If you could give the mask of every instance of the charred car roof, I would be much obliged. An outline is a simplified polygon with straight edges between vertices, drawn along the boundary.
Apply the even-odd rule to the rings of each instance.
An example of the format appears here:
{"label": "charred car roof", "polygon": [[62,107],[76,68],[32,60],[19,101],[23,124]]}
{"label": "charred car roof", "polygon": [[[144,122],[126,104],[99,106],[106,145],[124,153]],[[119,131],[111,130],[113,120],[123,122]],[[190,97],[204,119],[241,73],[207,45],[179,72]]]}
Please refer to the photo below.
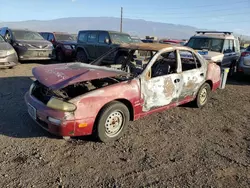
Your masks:
{"label": "charred car roof", "polygon": [[124,48],[134,50],[142,50],[155,51],[159,51],[166,48],[173,48],[175,49],[177,47],[181,47],[183,49],[193,50],[191,48],[183,46],[178,46],[174,44],[170,44],[154,43],[138,43],[124,44],[126,43],[119,45],[119,48]]}

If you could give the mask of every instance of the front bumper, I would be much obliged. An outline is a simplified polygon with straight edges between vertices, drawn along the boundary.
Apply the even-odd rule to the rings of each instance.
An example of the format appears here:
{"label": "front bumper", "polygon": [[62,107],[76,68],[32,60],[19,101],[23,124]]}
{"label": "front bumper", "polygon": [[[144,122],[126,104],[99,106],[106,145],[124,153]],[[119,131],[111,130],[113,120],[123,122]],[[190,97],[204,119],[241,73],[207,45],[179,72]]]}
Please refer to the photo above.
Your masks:
{"label": "front bumper", "polygon": [[0,68],[5,68],[12,67],[16,66],[18,62],[18,58],[16,54],[17,53],[14,53],[10,55],[5,57],[0,57]]}
{"label": "front bumper", "polygon": [[[25,100],[27,107],[30,105],[36,110],[36,118],[32,117],[30,113],[30,115],[33,120],[40,126],[44,129],[51,133],[55,135],[62,136],[80,136],[91,135],[94,122],[93,119],[87,119],[75,120],[77,119],[69,120],[65,120],[65,113],[61,111],[56,110],[49,108],[41,102],[36,99],[36,98],[32,96],[31,96],[28,91],[25,95]],[[59,125],[54,124],[48,120],[48,116],[56,119],[61,120],[61,124]]]}
{"label": "front bumper", "polygon": [[49,60],[54,59],[54,56],[52,52],[52,48],[51,50],[45,49],[37,50],[31,49],[33,50],[29,49],[26,50],[22,49],[18,49],[17,51],[19,59],[20,60]]}

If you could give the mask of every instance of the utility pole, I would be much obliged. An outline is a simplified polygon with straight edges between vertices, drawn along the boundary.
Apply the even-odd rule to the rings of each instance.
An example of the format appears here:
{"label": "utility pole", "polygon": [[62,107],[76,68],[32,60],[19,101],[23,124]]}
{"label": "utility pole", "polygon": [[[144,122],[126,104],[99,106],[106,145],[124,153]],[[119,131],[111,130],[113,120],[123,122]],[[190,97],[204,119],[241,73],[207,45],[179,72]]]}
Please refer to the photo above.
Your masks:
{"label": "utility pole", "polygon": [[120,32],[122,32],[123,20],[123,7],[121,7],[121,14],[120,27]]}

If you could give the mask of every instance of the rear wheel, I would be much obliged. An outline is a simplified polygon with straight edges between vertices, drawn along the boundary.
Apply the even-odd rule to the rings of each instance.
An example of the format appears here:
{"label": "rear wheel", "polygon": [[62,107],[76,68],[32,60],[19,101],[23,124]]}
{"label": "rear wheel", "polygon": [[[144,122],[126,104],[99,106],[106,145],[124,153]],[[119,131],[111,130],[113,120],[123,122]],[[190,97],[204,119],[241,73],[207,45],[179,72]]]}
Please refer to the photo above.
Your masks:
{"label": "rear wheel", "polygon": [[118,140],[124,133],[127,127],[127,126],[129,119],[129,111],[127,107],[122,103],[118,102],[111,102],[102,109],[98,117],[97,123],[96,126],[96,133],[99,140],[103,142],[108,142]]}
{"label": "rear wheel", "polygon": [[211,90],[211,88],[209,84],[208,83],[204,83],[200,88],[196,97],[195,102],[196,106],[199,108],[200,108],[206,105],[209,99],[210,94]]}
{"label": "rear wheel", "polygon": [[76,56],[76,61],[84,63],[88,63],[88,59],[86,53],[82,50],[78,50]]}

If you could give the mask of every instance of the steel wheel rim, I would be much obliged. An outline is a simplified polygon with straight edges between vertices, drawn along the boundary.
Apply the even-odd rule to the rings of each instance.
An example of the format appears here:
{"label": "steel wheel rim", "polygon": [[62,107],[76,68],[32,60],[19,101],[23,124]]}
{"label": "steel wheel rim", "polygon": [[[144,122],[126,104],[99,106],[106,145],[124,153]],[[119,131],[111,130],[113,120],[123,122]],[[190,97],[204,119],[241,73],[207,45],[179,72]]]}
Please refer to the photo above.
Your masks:
{"label": "steel wheel rim", "polygon": [[204,105],[206,103],[207,99],[207,88],[203,88],[200,93],[199,98],[200,96],[200,101],[201,105]]}
{"label": "steel wheel rim", "polygon": [[116,136],[122,131],[124,123],[124,116],[122,112],[120,111],[113,111],[107,118],[105,122],[105,132],[108,137],[114,137]]}

